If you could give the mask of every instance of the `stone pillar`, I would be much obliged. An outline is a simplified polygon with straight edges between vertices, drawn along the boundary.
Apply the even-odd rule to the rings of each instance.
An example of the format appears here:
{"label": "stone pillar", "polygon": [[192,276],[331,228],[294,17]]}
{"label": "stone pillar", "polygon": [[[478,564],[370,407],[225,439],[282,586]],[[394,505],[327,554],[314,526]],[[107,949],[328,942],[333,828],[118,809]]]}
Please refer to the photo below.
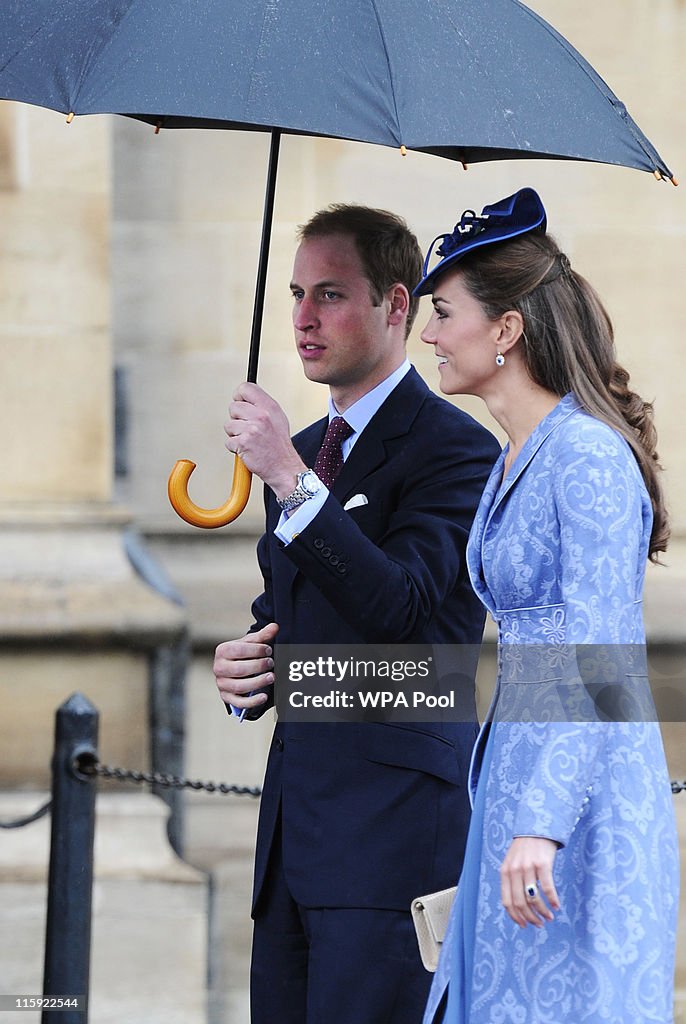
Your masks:
{"label": "stone pillar", "polygon": [[67,126],[62,115],[18,104],[0,104],[0,389],[0,435],[4,439],[0,502],[0,700],[4,709],[0,726],[0,788],[48,787],[54,709],[73,691],[80,688],[101,712],[101,760],[145,768],[150,764],[150,677],[159,674],[159,648],[177,645],[184,632],[184,616],[179,607],[146,585],[132,567],[123,542],[130,515],[112,503],[112,411],[111,320],[109,275],[110,123],[107,118],[85,118]]}

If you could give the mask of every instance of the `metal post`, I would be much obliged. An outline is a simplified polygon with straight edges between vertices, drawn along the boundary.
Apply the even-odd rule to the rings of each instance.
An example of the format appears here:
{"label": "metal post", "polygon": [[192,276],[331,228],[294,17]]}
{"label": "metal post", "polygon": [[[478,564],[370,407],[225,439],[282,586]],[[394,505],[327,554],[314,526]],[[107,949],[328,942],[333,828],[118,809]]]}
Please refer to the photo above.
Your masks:
{"label": "metal post", "polygon": [[55,743],[52,768],[52,819],[43,993],[47,996],[79,996],[86,1000],[85,1009],[43,1010],[41,1024],[87,1024],[90,956],[91,908],[96,785],[94,779],[80,776],[74,765],[76,757],[87,755],[97,760],[98,712],[85,696],[77,692],[56,710]]}
{"label": "metal post", "polygon": [[[190,662],[190,643],[188,635],[185,631],[179,639],[154,648],[149,660],[149,686],[151,770],[181,777],[184,773],[185,676]],[[172,847],[179,856],[183,858],[184,828],[184,796],[180,789],[153,785],[151,791],[167,803],[171,811],[167,827],[167,834]]]}

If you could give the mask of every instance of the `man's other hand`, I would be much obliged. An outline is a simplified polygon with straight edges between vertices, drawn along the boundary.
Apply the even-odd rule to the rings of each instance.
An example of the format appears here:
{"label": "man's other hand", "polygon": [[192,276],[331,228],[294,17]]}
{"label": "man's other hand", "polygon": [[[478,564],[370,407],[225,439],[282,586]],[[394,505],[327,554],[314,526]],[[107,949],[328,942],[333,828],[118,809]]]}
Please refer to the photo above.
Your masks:
{"label": "man's other hand", "polygon": [[221,643],[216,649],[213,669],[220,696],[225,703],[239,709],[249,709],[258,708],[267,701],[267,693],[254,692],[251,697],[250,692],[261,690],[272,685],[274,681],[272,650],[271,645],[280,627],[275,623],[269,623],[260,630],[237,639]]}

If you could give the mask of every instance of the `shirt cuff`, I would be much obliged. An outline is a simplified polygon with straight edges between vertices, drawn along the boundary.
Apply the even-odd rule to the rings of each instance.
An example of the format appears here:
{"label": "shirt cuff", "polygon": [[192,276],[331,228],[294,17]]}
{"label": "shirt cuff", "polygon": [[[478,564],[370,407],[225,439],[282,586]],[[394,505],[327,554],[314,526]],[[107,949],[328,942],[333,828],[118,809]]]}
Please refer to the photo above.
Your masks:
{"label": "shirt cuff", "polygon": [[322,485],[321,489],[312,497],[306,500],[289,515],[283,511],[274,532],[276,537],[287,545],[312,522],[325,503],[330,493],[327,487]]}

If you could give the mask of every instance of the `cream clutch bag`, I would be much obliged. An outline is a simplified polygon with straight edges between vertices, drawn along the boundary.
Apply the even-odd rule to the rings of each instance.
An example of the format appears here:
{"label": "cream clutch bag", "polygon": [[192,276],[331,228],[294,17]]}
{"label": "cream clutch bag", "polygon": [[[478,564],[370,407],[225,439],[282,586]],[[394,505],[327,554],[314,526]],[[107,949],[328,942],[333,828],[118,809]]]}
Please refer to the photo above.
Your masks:
{"label": "cream clutch bag", "polygon": [[417,898],[412,902],[411,912],[418,940],[420,954],[422,962],[427,971],[436,972],[440,953],[457,887],[457,886]]}

